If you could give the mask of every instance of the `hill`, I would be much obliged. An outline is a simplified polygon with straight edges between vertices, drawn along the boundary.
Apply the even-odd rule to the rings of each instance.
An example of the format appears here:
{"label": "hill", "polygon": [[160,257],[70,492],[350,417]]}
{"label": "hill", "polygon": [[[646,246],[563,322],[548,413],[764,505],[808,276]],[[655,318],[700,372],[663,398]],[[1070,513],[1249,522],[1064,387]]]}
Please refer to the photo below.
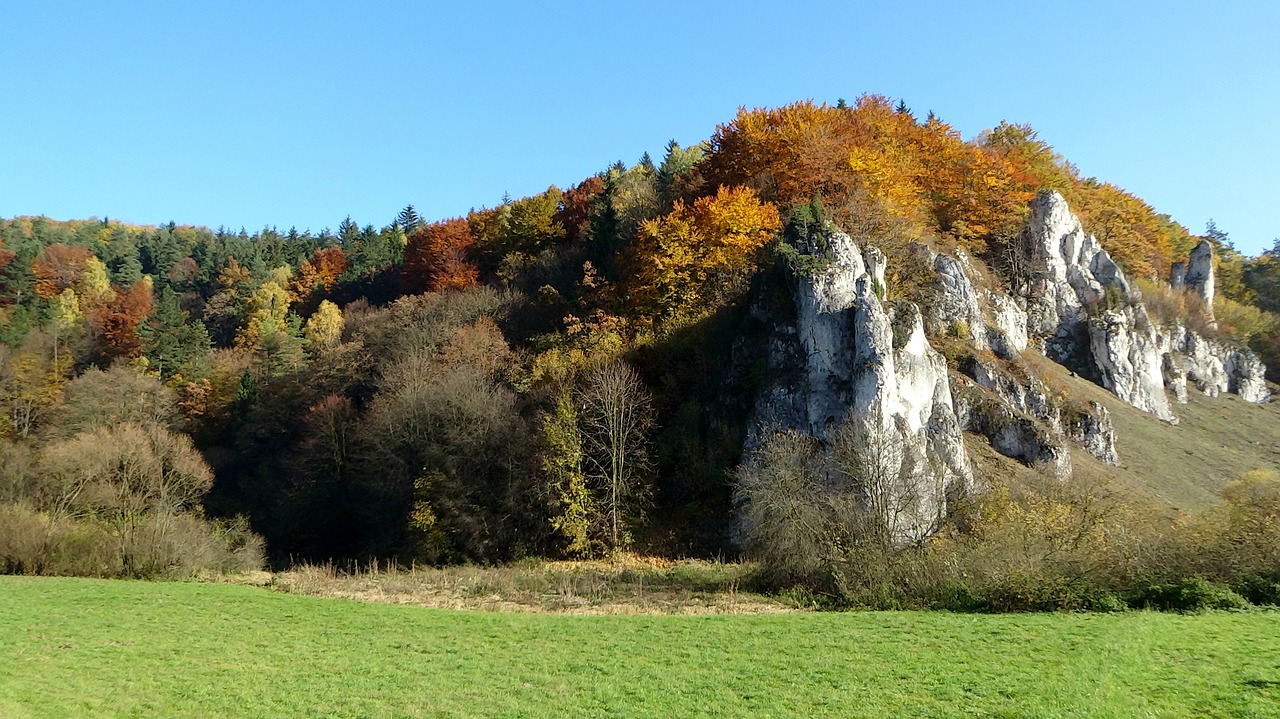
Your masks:
{"label": "hill", "polygon": [[[852,106],[809,103],[741,111],[694,147],[670,143],[661,162],[618,163],[579,183],[432,222],[409,207],[381,227],[345,219],[335,232],[255,231],[20,218],[0,222],[0,569],[8,572],[152,576],[300,561],[502,562],[529,556],[588,557],[629,549],[665,556],[768,555],[768,546],[800,547],[801,566],[817,556],[829,580],[859,551],[985,540],[981,522],[1050,522],[1049,509],[1078,517],[1083,497],[1049,497],[1103,486],[1213,525],[1218,549],[1242,545],[1219,536],[1227,505],[1266,514],[1274,476],[1247,472],[1275,467],[1275,421],[1265,374],[1280,366],[1276,253],[1244,258],[1216,226],[1197,237],[1125,190],[1084,176],[1028,126],[1004,123],[968,141],[938,117],[919,118],[883,97],[865,96]],[[1238,584],[1201,566],[1152,577],[1126,566],[1125,591],[1195,573]],[[1087,525],[1076,536],[1130,537],[1117,526]],[[812,572],[782,567],[780,582]]]}

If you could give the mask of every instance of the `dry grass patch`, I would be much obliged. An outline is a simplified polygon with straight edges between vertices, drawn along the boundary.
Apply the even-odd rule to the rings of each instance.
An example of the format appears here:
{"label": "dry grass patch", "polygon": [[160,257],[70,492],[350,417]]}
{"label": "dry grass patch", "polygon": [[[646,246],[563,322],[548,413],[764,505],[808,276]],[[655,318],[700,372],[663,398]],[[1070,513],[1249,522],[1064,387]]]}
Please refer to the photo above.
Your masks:
{"label": "dry grass patch", "polygon": [[586,614],[752,614],[797,611],[797,606],[777,597],[769,597],[741,589],[752,570],[751,565],[701,560],[673,560],[625,555],[613,560],[571,561],[526,561],[503,566],[403,567],[375,564],[359,566],[305,565],[276,573],[254,573],[228,579],[233,582],[267,586],[286,593],[441,608],[496,611]]}

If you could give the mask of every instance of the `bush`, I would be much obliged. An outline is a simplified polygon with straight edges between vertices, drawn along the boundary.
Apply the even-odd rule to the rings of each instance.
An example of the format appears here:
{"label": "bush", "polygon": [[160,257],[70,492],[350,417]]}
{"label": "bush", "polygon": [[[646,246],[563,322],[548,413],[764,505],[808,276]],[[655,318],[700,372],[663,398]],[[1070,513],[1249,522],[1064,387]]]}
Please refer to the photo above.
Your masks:
{"label": "bush", "polygon": [[1245,609],[1250,606],[1249,602],[1226,585],[1209,581],[1199,577],[1192,577],[1176,581],[1148,585],[1129,598],[1129,605],[1136,608],[1154,609],[1192,613],[1213,610]]}
{"label": "bush", "polygon": [[151,578],[187,578],[204,573],[225,573],[260,569],[263,564],[263,540],[250,531],[244,518],[226,522],[210,522],[193,515],[153,515],[143,522],[135,532],[125,537],[114,535],[101,525],[89,519],[55,518],[23,504],[0,504],[0,574]]}
{"label": "bush", "polygon": [[1066,611],[1070,612],[1091,611],[1110,612],[1123,611],[1129,607],[1116,593],[1094,580],[1076,577],[1021,575],[1015,575],[993,587],[986,595],[985,609],[997,612],[1028,611]]}
{"label": "bush", "polygon": [[1261,576],[1254,574],[1246,574],[1236,579],[1232,584],[1232,589],[1246,599],[1252,604],[1260,606],[1280,606],[1280,579],[1274,576]]}

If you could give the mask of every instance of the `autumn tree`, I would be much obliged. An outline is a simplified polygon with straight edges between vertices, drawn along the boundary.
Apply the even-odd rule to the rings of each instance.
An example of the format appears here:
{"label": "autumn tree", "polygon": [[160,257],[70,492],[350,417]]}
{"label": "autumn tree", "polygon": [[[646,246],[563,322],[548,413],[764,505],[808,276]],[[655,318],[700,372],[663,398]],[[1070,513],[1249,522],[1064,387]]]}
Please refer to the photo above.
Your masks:
{"label": "autumn tree", "polygon": [[116,358],[135,358],[141,356],[143,348],[143,338],[138,331],[154,310],[153,285],[150,276],[144,276],[127,290],[116,289],[114,300],[100,311],[97,318],[98,329],[102,342],[100,356],[105,364]]}
{"label": "autumn tree", "polygon": [[36,256],[32,264],[32,270],[35,276],[35,292],[41,297],[48,299],[56,296],[76,283],[84,271],[85,263],[93,255],[87,248],[56,243],[44,247]]}
{"label": "autumn tree", "polygon": [[116,365],[107,370],[91,369],[65,385],[62,403],[54,410],[49,429],[50,436],[65,438],[98,428],[109,428],[125,423],[130,423],[176,429],[178,420],[177,395],[156,378],[141,374],[127,367]]}
{"label": "autumn tree", "polygon": [[341,311],[334,303],[328,300],[323,300],[316,311],[307,320],[304,326],[304,336],[312,348],[321,349],[333,346],[340,341],[343,328],[343,319]]}
{"label": "autumn tree", "polygon": [[296,284],[298,297],[304,298],[318,287],[327,292],[332,291],[337,282],[338,277],[347,271],[350,263],[346,254],[341,247],[318,248],[309,260],[305,261],[299,269]]}
{"label": "autumn tree", "polygon": [[479,273],[472,256],[474,243],[467,220],[458,218],[427,225],[411,236],[405,249],[404,278],[405,291],[410,293],[442,291],[448,289],[462,289],[474,285],[478,281]]}
{"label": "autumn tree", "polygon": [[126,573],[135,576],[146,576],[157,572],[146,560],[149,554],[140,543],[140,535],[151,519],[198,511],[202,499],[212,484],[212,472],[186,435],[173,433],[161,427],[125,422],[114,426],[92,429],[46,447],[41,457],[43,503],[56,516],[92,518],[102,523],[117,541],[122,565]]}
{"label": "autumn tree", "polygon": [[699,198],[691,208],[678,201],[670,214],[642,224],[631,256],[630,301],[642,316],[656,319],[694,312],[717,300],[727,287],[730,293],[755,266],[756,253],[782,228],[778,213],[773,204],[760,202],[755,192],[743,187],[721,187],[715,195]]}
{"label": "autumn tree", "polygon": [[857,135],[867,136],[867,129],[856,124],[850,112],[808,102],[801,102],[779,108],[750,110],[740,108],[734,120],[717,128],[711,140],[712,153],[705,162],[705,173],[710,185],[745,185],[758,191],[764,199],[786,205],[805,201],[816,191],[831,197],[839,196],[848,190],[849,175],[846,164],[850,147],[858,141]]}
{"label": "autumn tree", "polygon": [[554,220],[564,229],[567,241],[572,242],[585,239],[590,233],[592,215],[595,209],[598,196],[605,190],[605,182],[599,175],[593,176],[563,192]]}
{"label": "autumn tree", "polygon": [[567,389],[557,394],[554,406],[542,417],[540,424],[539,464],[543,481],[542,489],[549,509],[551,527],[563,543],[565,551],[572,556],[589,556],[592,551],[594,534],[599,522],[599,503],[589,484],[585,469],[584,442],[573,395]]}
{"label": "autumn tree", "polygon": [[53,337],[40,332],[33,332],[28,334],[19,348],[11,351],[6,347],[0,347],[0,403],[5,413],[0,422],[0,434],[18,438],[27,438],[39,427],[49,411],[60,402],[71,364],[70,358],[64,353],[60,356],[55,354]]}

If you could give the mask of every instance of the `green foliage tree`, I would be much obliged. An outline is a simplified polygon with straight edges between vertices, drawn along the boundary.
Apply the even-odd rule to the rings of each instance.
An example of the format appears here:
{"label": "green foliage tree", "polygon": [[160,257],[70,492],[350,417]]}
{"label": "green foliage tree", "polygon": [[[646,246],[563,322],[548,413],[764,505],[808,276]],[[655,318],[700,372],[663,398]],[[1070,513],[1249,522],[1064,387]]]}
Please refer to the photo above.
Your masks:
{"label": "green foliage tree", "polygon": [[550,525],[565,544],[565,551],[572,556],[589,556],[592,552],[592,534],[599,521],[599,511],[584,471],[584,441],[573,396],[568,392],[561,392],[557,397],[554,407],[542,418],[540,462],[550,509]]}

